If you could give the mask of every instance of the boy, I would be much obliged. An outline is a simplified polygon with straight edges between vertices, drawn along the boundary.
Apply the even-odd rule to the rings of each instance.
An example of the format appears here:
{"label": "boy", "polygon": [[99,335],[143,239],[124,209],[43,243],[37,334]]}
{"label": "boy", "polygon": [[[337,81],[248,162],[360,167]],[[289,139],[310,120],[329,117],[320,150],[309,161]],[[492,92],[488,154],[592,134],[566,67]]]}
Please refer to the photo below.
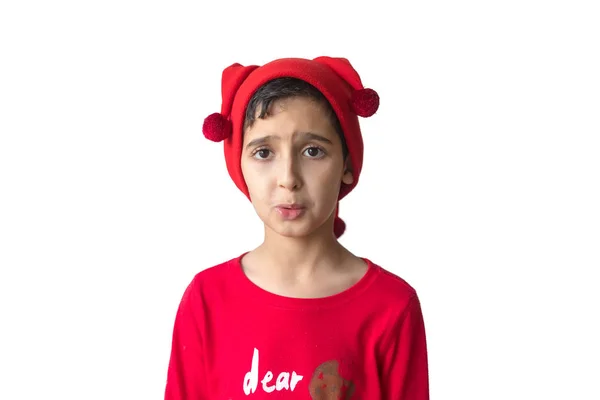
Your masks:
{"label": "boy", "polygon": [[203,133],[210,141],[223,141],[228,172],[239,189],[248,197],[264,225],[264,241],[259,247],[197,274],[186,289],[176,315],[165,396],[167,400],[235,400],[245,398],[400,400],[429,400],[427,353],[424,324],[418,296],[408,283],[366,258],[356,256],[337,241],[346,226],[338,215],[338,202],[356,186],[362,166],[363,144],[358,117],[369,117],[377,111],[379,100],[377,93],[363,87],[359,75],[345,58],[319,57],[311,60],[295,58],[279,59],[259,67],[234,64],[222,71],[222,111],[205,118]]}

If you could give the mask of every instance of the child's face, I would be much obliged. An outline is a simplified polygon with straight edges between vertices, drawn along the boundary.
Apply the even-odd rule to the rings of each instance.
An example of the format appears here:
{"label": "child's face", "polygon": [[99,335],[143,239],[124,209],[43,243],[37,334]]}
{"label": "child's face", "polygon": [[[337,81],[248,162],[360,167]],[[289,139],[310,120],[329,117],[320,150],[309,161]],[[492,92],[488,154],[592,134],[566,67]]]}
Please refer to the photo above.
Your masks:
{"label": "child's face", "polygon": [[252,126],[245,131],[244,135],[241,166],[253,205],[258,215],[268,228],[284,236],[305,236],[314,232],[334,217],[334,212],[342,182],[350,185],[353,180],[352,173],[345,168],[351,164],[344,162],[341,141],[324,110],[320,104],[310,99],[298,97],[283,100],[273,104],[270,116],[264,119],[257,118]]}

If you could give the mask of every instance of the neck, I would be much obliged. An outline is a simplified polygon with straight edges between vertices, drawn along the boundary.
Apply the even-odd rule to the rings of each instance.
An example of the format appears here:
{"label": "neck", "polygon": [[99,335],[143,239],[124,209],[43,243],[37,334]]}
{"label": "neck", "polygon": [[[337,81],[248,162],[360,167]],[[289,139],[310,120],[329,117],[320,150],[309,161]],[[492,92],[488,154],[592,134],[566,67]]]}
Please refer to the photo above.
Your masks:
{"label": "neck", "polygon": [[312,275],[319,269],[327,269],[339,264],[344,257],[348,255],[348,251],[341,245],[330,231],[326,223],[322,231],[306,237],[296,238],[284,237],[266,229],[264,242],[254,251],[261,260],[261,264],[273,274],[290,278],[300,278]]}

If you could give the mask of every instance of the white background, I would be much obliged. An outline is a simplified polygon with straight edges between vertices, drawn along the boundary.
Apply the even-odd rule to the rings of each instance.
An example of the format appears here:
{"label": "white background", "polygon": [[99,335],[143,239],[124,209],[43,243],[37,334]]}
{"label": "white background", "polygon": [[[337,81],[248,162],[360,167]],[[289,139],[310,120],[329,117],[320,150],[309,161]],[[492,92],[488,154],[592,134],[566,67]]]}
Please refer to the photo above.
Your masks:
{"label": "white background", "polygon": [[358,187],[340,204],[348,229],[341,241],[356,254],[367,257],[405,278],[420,293],[428,334],[432,399],[600,399],[600,368],[598,279],[593,277],[600,264],[600,15],[594,1],[481,1],[359,2],[305,1],[184,2],[122,1],[4,1],[0,10],[0,399],[38,399],[89,400],[162,399],[174,316],[184,288],[196,272],[259,245],[263,229],[250,204],[226,173],[221,145],[205,140],[200,130],[205,116],[220,110],[220,71],[231,63],[260,64],[284,56],[313,57],[324,55],[348,57],[366,84],[379,92],[382,106],[374,117],[363,120],[365,163]]}

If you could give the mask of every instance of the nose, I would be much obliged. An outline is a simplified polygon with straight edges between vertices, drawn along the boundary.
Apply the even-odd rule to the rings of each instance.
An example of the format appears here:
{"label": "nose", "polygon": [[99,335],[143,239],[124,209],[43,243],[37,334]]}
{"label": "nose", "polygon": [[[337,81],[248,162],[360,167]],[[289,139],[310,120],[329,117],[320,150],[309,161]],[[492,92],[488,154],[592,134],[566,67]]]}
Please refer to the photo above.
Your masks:
{"label": "nose", "polygon": [[279,170],[277,175],[278,179],[277,186],[287,189],[291,191],[298,190],[302,185],[302,180],[301,178],[299,161],[292,155],[286,155],[282,157],[281,161],[278,166],[277,166]]}

